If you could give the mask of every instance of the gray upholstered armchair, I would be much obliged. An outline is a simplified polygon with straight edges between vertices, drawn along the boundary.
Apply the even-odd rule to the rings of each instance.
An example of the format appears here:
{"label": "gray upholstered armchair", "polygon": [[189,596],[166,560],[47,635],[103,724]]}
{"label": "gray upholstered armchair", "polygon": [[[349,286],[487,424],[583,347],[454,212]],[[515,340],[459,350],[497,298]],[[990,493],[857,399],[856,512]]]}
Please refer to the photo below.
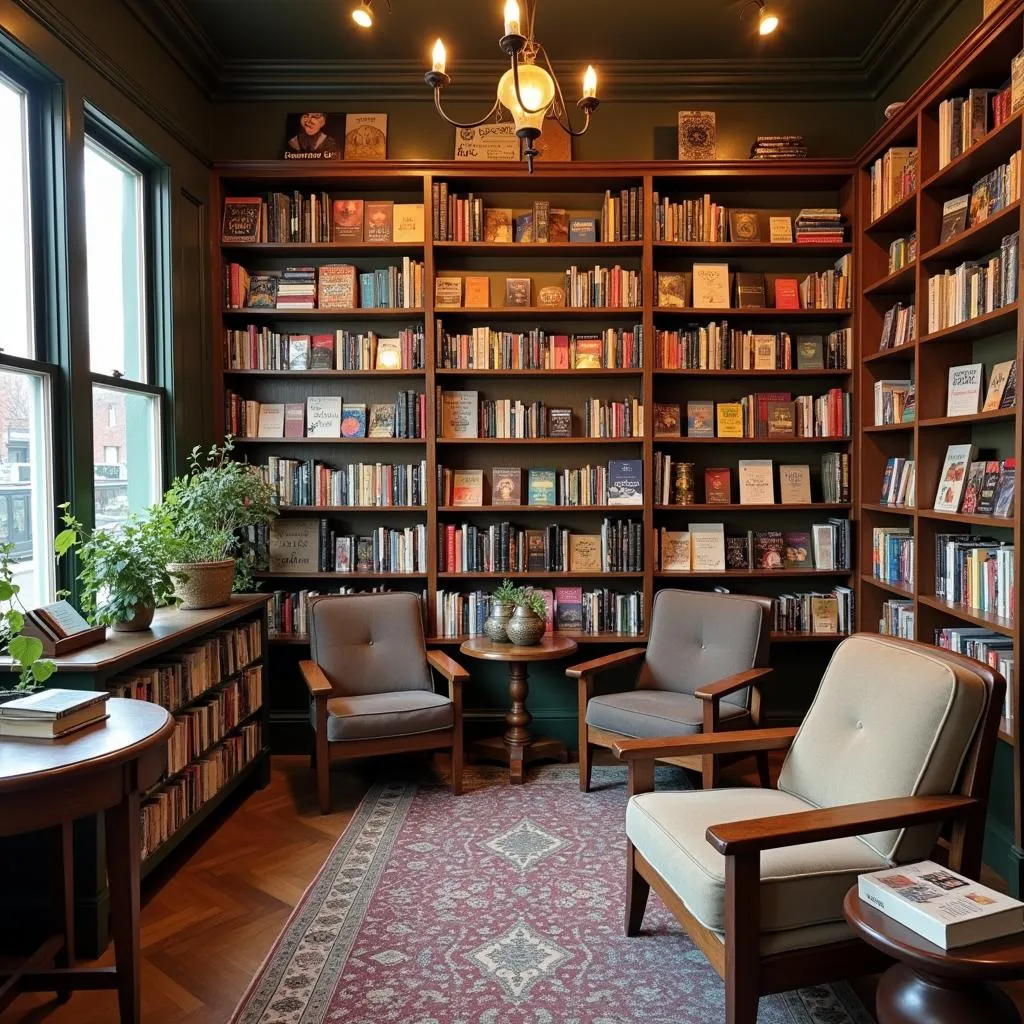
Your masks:
{"label": "gray upholstered armchair", "polygon": [[[308,616],[312,659],[299,664],[311,696],[318,797],[321,813],[330,812],[329,770],[332,753],[338,758],[358,758],[393,753],[445,749],[451,749],[451,789],[461,793],[462,760],[462,683],[469,677],[465,670],[445,653],[425,650],[419,599],[412,593],[390,593],[316,597],[310,600]],[[448,696],[435,693],[430,668],[436,669],[448,682]]]}
{"label": "gray upholstered armchair", "polygon": [[[580,790],[589,790],[594,746],[610,748],[621,739],[688,735],[749,728],[760,724],[760,682],[768,673],[772,601],[764,597],[665,589],[655,594],[648,649],[632,648],[568,668],[567,676],[578,679]],[[634,690],[594,697],[594,681],[602,672],[637,663],[639,667]],[[700,756],[667,757],[663,759],[701,772],[705,789],[716,785],[720,758],[712,753]],[[767,754],[756,754],[761,786],[769,785]]]}

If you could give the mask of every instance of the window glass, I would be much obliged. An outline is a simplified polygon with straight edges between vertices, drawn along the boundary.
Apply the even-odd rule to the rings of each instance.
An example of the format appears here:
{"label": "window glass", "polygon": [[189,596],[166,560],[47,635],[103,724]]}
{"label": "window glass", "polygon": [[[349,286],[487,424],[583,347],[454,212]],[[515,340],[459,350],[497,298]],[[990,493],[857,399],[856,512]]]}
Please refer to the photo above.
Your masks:
{"label": "window glass", "polygon": [[[93,386],[93,436],[96,527],[111,527],[123,522],[130,512],[141,512],[160,498],[162,474],[159,420],[159,404],[156,396],[140,392]],[[110,406],[117,408],[116,416],[110,416]]]}
{"label": "window glass", "polygon": [[120,374],[131,380],[147,381],[145,325],[145,262],[143,174],[88,137],[85,152],[85,182],[90,363],[92,372],[105,375]]}
{"label": "window glass", "polygon": [[6,353],[24,357],[34,357],[31,281],[31,251],[29,227],[29,176],[27,122],[27,96],[25,91],[0,74],[0,136],[5,142],[0,148],[0,269],[0,279],[3,283],[4,301],[3,331],[0,337],[0,349]]}

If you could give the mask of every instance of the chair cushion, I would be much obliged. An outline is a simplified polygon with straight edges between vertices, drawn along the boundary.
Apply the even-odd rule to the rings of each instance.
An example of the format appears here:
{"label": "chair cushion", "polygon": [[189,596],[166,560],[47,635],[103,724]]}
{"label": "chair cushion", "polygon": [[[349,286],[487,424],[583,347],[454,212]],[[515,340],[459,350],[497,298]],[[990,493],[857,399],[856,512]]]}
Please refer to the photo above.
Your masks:
{"label": "chair cushion", "polygon": [[[587,704],[586,721],[588,725],[633,738],[652,738],[664,736],[680,736],[701,733],[703,726],[703,702],[689,694],[657,690],[646,689],[593,697]],[[720,721],[748,716],[746,709],[722,702],[720,706]]]}
{"label": "chair cushion", "polygon": [[448,697],[431,692],[416,690],[403,691],[348,697],[338,697],[327,700],[327,733],[329,742],[377,739],[411,735],[451,729],[453,725],[453,706]]}
{"label": "chair cushion", "polygon": [[[715,932],[724,930],[725,860],[705,839],[710,825],[799,812],[813,808],[800,798],[771,789],[731,789],[684,792],[650,792],[631,798],[627,806],[626,833],[633,845],[667,883],[697,920]],[[847,838],[763,852],[761,859],[761,932],[784,931],[843,921],[842,899],[861,873],[885,868],[892,865],[858,838]]]}
{"label": "chair cushion", "polygon": [[[903,796],[947,794],[953,790],[985,705],[985,688],[982,679],[968,667],[927,648],[888,638],[859,634],[844,641],[835,651],[811,707],[792,746],[780,776],[779,789],[820,808]],[[902,863],[928,857],[937,835],[937,828],[928,826],[907,830],[894,830],[863,837],[879,855]]]}

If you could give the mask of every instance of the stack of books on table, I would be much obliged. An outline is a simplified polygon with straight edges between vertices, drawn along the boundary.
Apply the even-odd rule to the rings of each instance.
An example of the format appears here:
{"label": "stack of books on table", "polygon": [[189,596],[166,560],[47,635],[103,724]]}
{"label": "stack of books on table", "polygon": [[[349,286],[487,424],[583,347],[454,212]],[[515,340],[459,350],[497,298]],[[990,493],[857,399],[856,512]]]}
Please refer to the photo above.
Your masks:
{"label": "stack of books on table", "polygon": [[796,242],[805,244],[840,243],[844,242],[844,228],[840,210],[833,208],[805,208],[800,210],[795,222],[795,234]]}
{"label": "stack of books on table", "polygon": [[751,145],[750,159],[779,159],[802,158],[807,157],[807,149],[803,135],[758,135]]}
{"label": "stack of books on table", "polygon": [[925,861],[861,875],[858,881],[858,891],[860,898],[930,942],[946,950],[995,939],[1024,931],[1024,904],[930,861]]}
{"label": "stack of books on table", "polygon": [[40,691],[0,705],[0,737],[19,737],[55,739],[107,718],[106,703],[110,695],[106,692],[59,689],[55,688]]}

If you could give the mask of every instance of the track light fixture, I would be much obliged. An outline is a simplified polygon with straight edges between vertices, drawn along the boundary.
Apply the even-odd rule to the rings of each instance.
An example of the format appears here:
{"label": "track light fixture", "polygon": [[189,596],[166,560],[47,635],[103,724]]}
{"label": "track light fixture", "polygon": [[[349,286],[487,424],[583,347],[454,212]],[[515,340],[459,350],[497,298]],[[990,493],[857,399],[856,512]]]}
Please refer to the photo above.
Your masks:
{"label": "track light fixture", "polygon": [[364,29],[369,29],[373,27],[374,21],[374,16],[372,8],[372,0],[360,0],[358,6],[352,8],[351,13],[352,20],[360,27]]}
{"label": "track light fixture", "polygon": [[751,8],[756,8],[758,13],[758,33],[762,36],[770,35],[777,29],[780,23],[779,17],[771,10],[767,6],[766,0],[749,0],[740,11],[740,18],[743,19],[747,10]]}

